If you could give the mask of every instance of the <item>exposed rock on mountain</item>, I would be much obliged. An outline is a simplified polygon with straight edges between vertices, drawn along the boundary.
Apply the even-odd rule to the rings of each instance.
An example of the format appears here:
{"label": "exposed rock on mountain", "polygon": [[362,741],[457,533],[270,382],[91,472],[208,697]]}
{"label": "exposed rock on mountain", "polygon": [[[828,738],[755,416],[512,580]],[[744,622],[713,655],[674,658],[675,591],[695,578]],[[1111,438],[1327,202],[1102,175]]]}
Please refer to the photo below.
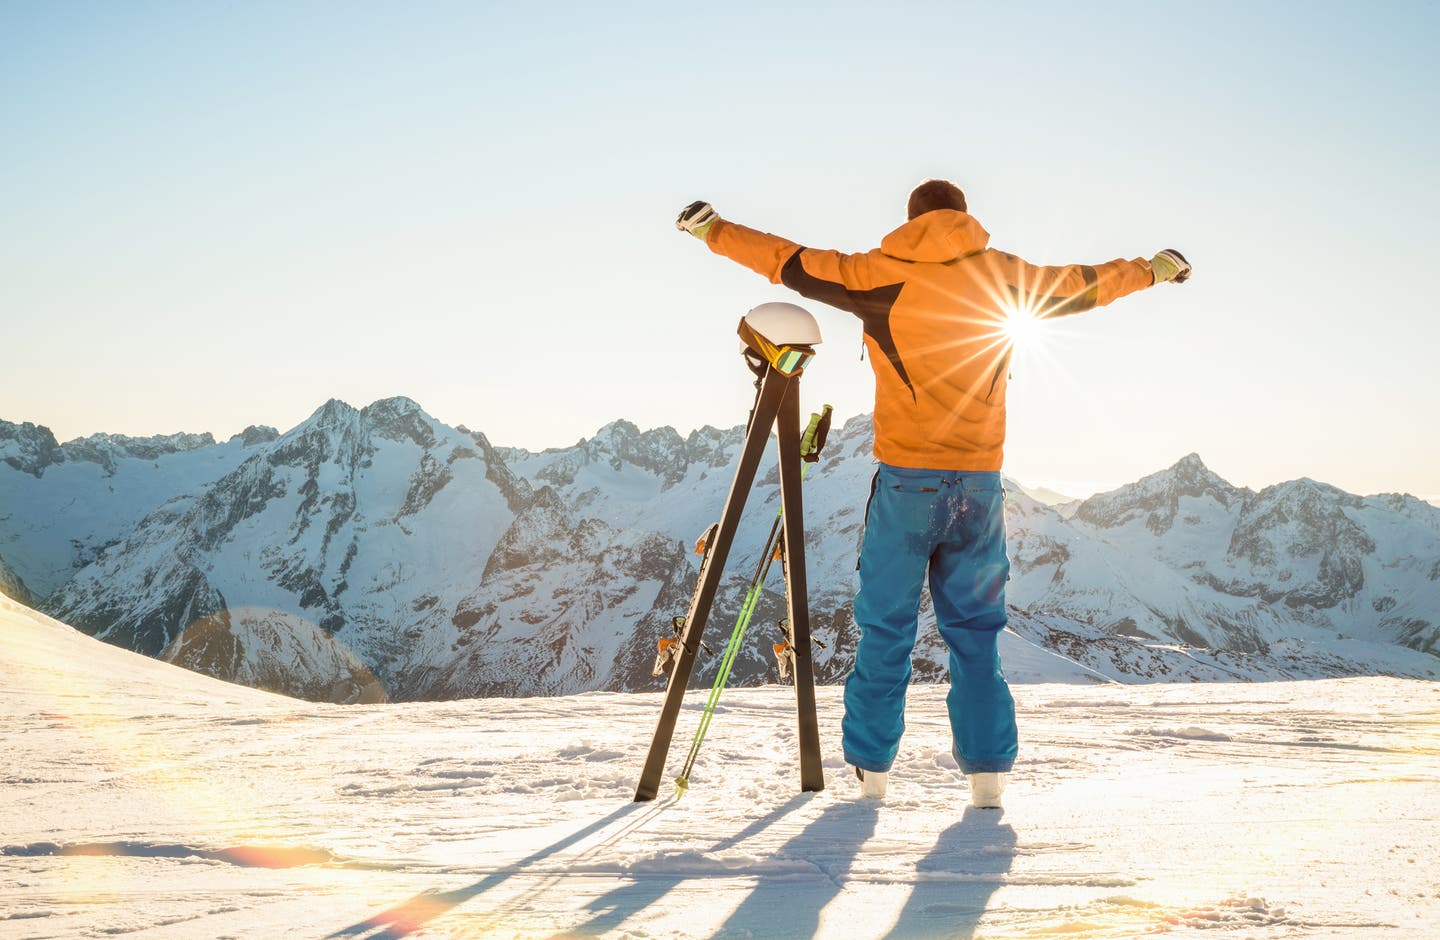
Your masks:
{"label": "exposed rock on mountain", "polygon": [[34,599],[22,579],[15,575],[3,558],[0,556],[0,594],[27,605],[33,604]]}
{"label": "exposed rock on mountain", "polygon": [[0,460],[15,470],[39,478],[47,466],[60,462],[64,458],[51,429],[28,422],[17,424],[0,420]]}
{"label": "exposed rock on mountain", "polygon": [[168,662],[240,684],[310,700],[350,704],[380,703],[388,700],[385,689],[358,657],[343,643],[305,619],[278,611],[243,607],[225,609],[198,619],[182,632],[160,657]]}
{"label": "exposed rock on mountain", "polygon": [[[1294,608],[1333,608],[1354,597],[1364,588],[1364,557],[1375,553],[1376,543],[1348,513],[1364,509],[1363,501],[1333,487],[1307,480],[1300,480],[1269,487],[1247,503],[1233,531],[1228,553],[1233,559],[1247,561],[1256,578],[1252,589],[1258,594],[1268,594]],[[1297,570],[1305,579],[1296,584]]]}
{"label": "exposed rock on mountain", "polygon": [[1248,490],[1237,489],[1216,475],[1205,466],[1198,454],[1191,453],[1166,470],[1144,477],[1135,483],[1109,493],[1100,494],[1082,502],[1073,516],[1088,524],[1103,528],[1117,528],[1138,519],[1143,519],[1146,527],[1158,536],[1175,526],[1183,497],[1198,500],[1208,498],[1227,510],[1250,495]]}
{"label": "exposed rock on mountain", "polygon": [[[49,468],[65,462],[92,463],[100,467],[106,476],[114,476],[120,460],[155,461],[162,457],[213,446],[216,441],[209,432],[199,434],[181,433],[140,437],[100,433],[58,444],[50,429],[30,423],[15,424],[0,419],[0,459],[15,469],[38,478]],[[253,427],[243,432],[243,437],[262,432]]]}
{"label": "exposed rock on mountain", "polygon": [[[429,697],[458,697],[513,694],[518,676],[529,694],[557,694],[577,688],[646,688],[653,648],[636,641],[641,634],[650,635],[655,610],[666,590],[677,594],[689,571],[681,546],[655,533],[623,533],[596,519],[574,520],[557,511],[551,490],[542,487],[530,512],[519,518],[491,559],[476,591],[459,603],[453,620],[462,631],[455,644],[463,651],[426,691]],[[648,652],[637,662],[625,654],[637,645]]]}
{"label": "exposed rock on mountain", "polygon": [[243,447],[249,447],[274,441],[279,436],[279,432],[274,428],[269,426],[249,425],[241,432],[231,438],[231,442],[238,441]]}
{"label": "exposed rock on mountain", "polygon": [[190,451],[214,445],[216,441],[209,432],[198,434],[181,433],[140,438],[102,433],[66,442],[60,447],[64,458],[71,461],[95,463],[102,468],[108,477],[116,473],[118,461],[126,459],[153,461],[163,456]]}
{"label": "exposed rock on mountain", "polygon": [[536,480],[562,487],[572,486],[585,467],[607,467],[618,473],[628,466],[641,470],[659,480],[661,490],[669,489],[684,479],[692,466],[718,468],[727,466],[743,438],[743,427],[724,431],[706,425],[683,438],[671,427],[642,432],[631,422],[620,420],[606,425],[592,439],[584,440],[569,448],[547,450],[538,454],[514,448],[501,451],[506,459],[514,463],[536,463]]}

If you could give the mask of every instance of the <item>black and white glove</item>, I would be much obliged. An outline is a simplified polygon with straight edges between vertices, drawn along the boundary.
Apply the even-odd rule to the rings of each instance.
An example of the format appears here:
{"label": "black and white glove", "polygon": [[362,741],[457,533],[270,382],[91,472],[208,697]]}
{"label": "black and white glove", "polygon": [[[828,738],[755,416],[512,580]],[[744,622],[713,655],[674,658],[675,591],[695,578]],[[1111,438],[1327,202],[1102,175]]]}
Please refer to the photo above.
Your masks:
{"label": "black and white glove", "polygon": [[1165,249],[1155,255],[1150,261],[1155,284],[1170,281],[1177,283],[1182,283],[1188,279],[1192,270],[1191,265],[1179,251],[1174,249]]}
{"label": "black and white glove", "polygon": [[711,205],[703,201],[697,201],[691,203],[682,210],[676,220],[676,228],[687,232],[704,241],[711,226],[720,218]]}

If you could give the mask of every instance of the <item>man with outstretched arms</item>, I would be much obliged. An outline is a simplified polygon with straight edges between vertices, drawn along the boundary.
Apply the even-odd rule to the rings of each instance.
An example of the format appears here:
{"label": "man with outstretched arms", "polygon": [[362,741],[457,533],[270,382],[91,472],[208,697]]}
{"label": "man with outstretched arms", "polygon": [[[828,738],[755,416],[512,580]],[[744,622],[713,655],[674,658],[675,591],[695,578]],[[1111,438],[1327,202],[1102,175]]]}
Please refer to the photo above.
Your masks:
{"label": "man with outstretched arms", "polygon": [[1008,577],[1001,482],[1010,340],[1004,326],[1011,316],[1057,317],[1080,313],[1160,282],[1187,280],[1191,266],[1178,251],[1167,249],[1149,259],[1117,260],[1098,265],[1038,266],[988,246],[989,234],[967,211],[964,193],[950,181],[928,180],[910,194],[907,222],[884,237],[879,248],[859,255],[813,249],[721,218],[706,202],[691,203],[677,219],[677,227],[700,238],[714,251],[814,300],[851,312],[860,319],[876,383],[874,454],[881,463],[873,481],[859,563],[860,585],[853,611],[860,635],[853,671],[846,681],[843,744],[846,760],[855,767],[865,796],[883,796],[901,736],[921,590],[927,573],[940,634],[949,648],[951,688],[947,700],[957,762],[970,780],[972,804],[996,807],[1017,750],[1014,705],[1000,665],[996,641],[1006,622],[1004,587]]}

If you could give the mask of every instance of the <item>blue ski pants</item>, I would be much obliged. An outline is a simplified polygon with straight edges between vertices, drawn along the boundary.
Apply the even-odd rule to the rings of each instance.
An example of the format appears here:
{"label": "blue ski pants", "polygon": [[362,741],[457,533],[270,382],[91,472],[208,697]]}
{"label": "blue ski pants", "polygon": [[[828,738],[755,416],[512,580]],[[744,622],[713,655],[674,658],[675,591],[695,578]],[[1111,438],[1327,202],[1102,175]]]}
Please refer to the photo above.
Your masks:
{"label": "blue ski pants", "polygon": [[996,642],[1006,623],[1004,587],[1008,577],[1002,489],[999,472],[936,471],[895,467],[881,463],[873,481],[859,563],[859,588],[853,612],[860,634],[853,671],[846,681],[843,746],[846,762],[865,770],[887,772],[894,761],[904,728],[904,710],[922,588],[927,574],[939,631],[949,650],[950,689],[947,700],[955,758],[965,773],[1010,771],[1018,748],[1014,704],[1000,664]]}

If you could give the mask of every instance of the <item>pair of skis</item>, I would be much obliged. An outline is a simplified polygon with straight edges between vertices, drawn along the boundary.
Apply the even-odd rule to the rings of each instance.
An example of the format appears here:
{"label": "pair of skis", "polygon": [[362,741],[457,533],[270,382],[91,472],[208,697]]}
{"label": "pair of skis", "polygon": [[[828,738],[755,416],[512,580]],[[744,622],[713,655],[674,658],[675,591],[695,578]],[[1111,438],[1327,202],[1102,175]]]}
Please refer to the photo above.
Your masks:
{"label": "pair of skis", "polygon": [[[785,564],[780,540],[784,511],[783,506],[777,512],[758,564],[726,646],[687,756],[676,781],[676,798],[682,797],[689,787],[689,778],[723,692],[763,591],[765,581],[773,561],[780,560]],[[824,405],[821,412],[812,414],[808,425],[801,439],[800,449],[802,482],[811,465],[818,460],[830,427],[832,406]],[[794,671],[794,648],[788,620],[781,620],[784,639],[772,647],[782,679],[788,678]],[[703,538],[709,538],[716,530],[717,522]]]}
{"label": "pair of skis", "polygon": [[[771,533],[785,565],[789,633],[786,652],[796,688],[801,787],[805,791],[824,790],[815,704],[804,555],[803,512],[800,487],[803,476],[798,379],[801,371],[784,372],[769,362],[760,374],[759,389],[736,472],[721,518],[708,532],[698,582],[687,616],[677,627],[667,665],[670,676],[662,709],[635,795],[636,802],[656,798],[677,719],[704,630],[745,503],[773,426],[778,432],[782,508]],[[702,724],[677,785],[683,794],[699,746],[740,644],[733,631]],[[759,585],[775,553],[768,545],[759,565],[760,576],[746,595],[758,601]],[[736,626],[741,637],[747,625],[755,604],[747,603]],[[828,425],[828,407],[814,421],[818,443],[823,443],[819,427]]]}

